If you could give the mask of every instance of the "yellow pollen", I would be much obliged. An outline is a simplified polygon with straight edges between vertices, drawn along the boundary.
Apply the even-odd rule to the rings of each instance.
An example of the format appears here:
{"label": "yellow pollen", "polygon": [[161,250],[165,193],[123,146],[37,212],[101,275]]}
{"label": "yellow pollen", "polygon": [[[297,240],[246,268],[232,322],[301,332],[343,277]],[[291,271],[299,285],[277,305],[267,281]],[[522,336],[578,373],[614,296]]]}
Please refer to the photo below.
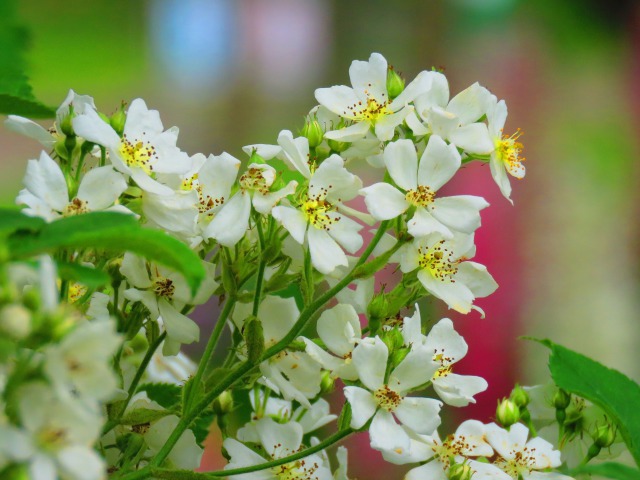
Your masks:
{"label": "yellow pollen", "polygon": [[519,475],[525,473],[527,474],[532,472],[535,468],[536,463],[535,456],[535,448],[523,447],[522,450],[515,450],[510,453],[511,459],[501,458],[495,461],[495,464],[505,472],[515,478],[519,478]]}
{"label": "yellow pollen", "polygon": [[326,200],[326,191],[324,191],[316,197],[307,197],[307,200],[301,205],[301,209],[309,223],[319,229],[330,230],[333,224],[340,220],[340,218],[333,218],[328,215],[329,212],[336,210],[336,207]]}
{"label": "yellow pollen", "polygon": [[422,185],[418,185],[416,189],[408,191],[405,196],[406,201],[415,206],[425,207],[431,204],[434,200],[436,192],[432,190],[427,186]]}
{"label": "yellow pollen", "polygon": [[88,206],[88,202],[82,200],[76,197],[65,207],[61,213],[65,217],[83,214],[89,212]]}
{"label": "yellow pollen", "polygon": [[155,147],[146,142],[127,139],[126,133],[121,140],[119,149],[119,153],[127,166],[131,168],[139,168],[149,175],[153,170],[153,164],[157,158]]}
{"label": "yellow pollen", "polygon": [[389,412],[393,412],[400,404],[402,400],[402,398],[398,393],[391,389],[388,385],[384,385],[384,386],[380,388],[374,393],[374,397],[378,405],[385,410]]}
{"label": "yellow pollen", "polygon": [[520,179],[525,176],[525,169],[522,163],[526,159],[520,155],[523,149],[522,143],[516,141],[523,133],[519,128],[512,136],[502,135],[502,137],[495,140],[495,144],[496,152],[501,161],[503,162],[508,173],[516,178]]}
{"label": "yellow pollen", "polygon": [[69,303],[74,303],[80,299],[81,297],[85,295],[89,288],[85,286],[76,282],[69,284],[68,297]]}
{"label": "yellow pollen", "polygon": [[365,91],[368,97],[365,105],[362,100],[347,107],[348,111],[343,112],[344,116],[349,116],[358,121],[367,121],[373,124],[381,118],[394,112],[386,107],[388,107],[388,101],[380,103],[375,99],[370,97],[368,92]]}
{"label": "yellow pollen", "polygon": [[253,191],[257,191],[263,194],[267,194],[269,191],[269,187],[262,173],[263,171],[257,168],[250,168],[240,177],[239,182],[241,189]]}
{"label": "yellow pollen", "polygon": [[458,272],[458,266],[459,260],[454,260],[452,252],[442,246],[445,240],[442,240],[429,248],[424,248],[420,247],[418,250],[419,258],[418,262],[420,268],[429,272],[435,279],[445,282],[456,283],[452,277]]}
{"label": "yellow pollen", "polygon": [[205,194],[201,185],[198,180],[198,174],[196,173],[189,177],[184,178],[180,188],[184,191],[188,191],[195,190],[198,195],[198,211],[202,214],[208,213],[209,216],[214,216],[209,211],[215,207],[223,204],[225,201],[225,197],[213,198],[209,195]]}

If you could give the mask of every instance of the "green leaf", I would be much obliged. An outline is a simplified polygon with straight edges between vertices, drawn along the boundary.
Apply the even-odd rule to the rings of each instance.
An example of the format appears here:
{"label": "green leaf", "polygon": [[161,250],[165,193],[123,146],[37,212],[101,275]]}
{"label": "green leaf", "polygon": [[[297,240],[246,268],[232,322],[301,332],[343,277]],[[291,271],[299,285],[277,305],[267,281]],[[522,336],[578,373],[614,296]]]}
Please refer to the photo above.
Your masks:
{"label": "green leaf", "polygon": [[9,249],[13,258],[26,258],[35,255],[55,251],[61,248],[84,248],[101,249],[118,252],[128,251],[169,267],[183,274],[194,294],[205,275],[205,270],[199,257],[180,241],[161,231],[141,227],[133,216],[114,212],[92,212],[86,214],[63,218],[45,225],[36,234],[30,233],[12,235],[8,240]]}
{"label": "green leaf", "polygon": [[138,425],[153,422],[173,413],[173,412],[166,410],[161,410],[142,408],[138,408],[128,413],[120,419],[120,424],[125,425]]}
{"label": "green leaf", "polygon": [[571,477],[581,474],[599,475],[600,476],[616,480],[638,480],[640,477],[640,470],[618,463],[609,462],[595,465],[586,465],[578,467],[570,472]]}
{"label": "green leaf", "polygon": [[32,118],[51,118],[55,116],[55,109],[45,105],[34,99],[19,97],[5,93],[0,93],[0,114],[10,115],[11,114]]}
{"label": "green leaf", "polygon": [[551,355],[549,361],[549,366],[552,377],[557,386],[569,392],[585,398],[600,407],[616,424],[625,442],[636,462],[640,467],[640,399],[640,386],[620,372],[606,367],[592,359],[547,340],[543,340],[542,343],[551,349]]}
{"label": "green leaf", "polygon": [[7,236],[19,230],[27,230],[37,232],[47,223],[41,218],[37,217],[33,217],[26,215],[17,209],[5,208],[0,208],[0,237]]}
{"label": "green leaf", "polygon": [[211,425],[215,416],[212,410],[208,409],[201,413],[190,427],[194,434],[197,444],[201,447],[203,447],[204,442],[209,434],[210,428]]}
{"label": "green leaf", "polygon": [[108,274],[103,271],[90,267],[77,264],[62,262],[57,262],[57,271],[61,279],[68,280],[81,283],[90,288],[97,288],[109,284],[111,280]]}
{"label": "green leaf", "polygon": [[166,409],[170,409],[181,401],[181,392],[182,388],[178,385],[166,383],[147,383],[138,387],[137,392],[146,392],[149,399],[157,403]]}

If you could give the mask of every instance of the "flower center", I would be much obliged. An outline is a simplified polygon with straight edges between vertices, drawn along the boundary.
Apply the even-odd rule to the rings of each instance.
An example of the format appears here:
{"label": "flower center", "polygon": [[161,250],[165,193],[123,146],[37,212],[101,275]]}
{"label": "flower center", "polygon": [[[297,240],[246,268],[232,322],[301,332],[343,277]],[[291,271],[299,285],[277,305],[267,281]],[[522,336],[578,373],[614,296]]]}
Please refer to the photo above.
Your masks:
{"label": "flower center", "polygon": [[264,195],[268,194],[270,186],[267,181],[263,174],[263,170],[256,168],[250,168],[241,176],[239,180],[240,188],[244,190],[257,191]]}
{"label": "flower center", "polygon": [[405,196],[406,201],[415,206],[425,207],[432,203],[435,197],[436,193],[430,187],[422,185],[418,185],[416,189],[408,191]]}
{"label": "flower center", "polygon": [[335,206],[324,199],[325,195],[321,194],[316,197],[307,197],[307,200],[302,204],[301,208],[308,222],[316,228],[320,229],[329,230],[333,224],[340,220],[340,218],[332,218],[327,214],[335,209]]}
{"label": "flower center", "polygon": [[385,410],[389,412],[393,412],[400,404],[402,400],[402,396],[393,390],[387,385],[385,385],[374,392],[374,397],[378,405]]}
{"label": "flower center", "polygon": [[54,451],[63,446],[67,440],[67,432],[64,428],[50,426],[50,427],[42,429],[36,436],[36,442],[43,450]]}
{"label": "flower center", "polygon": [[[199,213],[203,214],[208,212],[215,207],[224,204],[225,200],[224,197],[216,198],[215,199],[204,193],[202,186],[199,182],[198,177],[198,173],[196,173],[191,176],[184,178],[180,187],[184,191],[188,191],[195,190],[198,195],[198,209]],[[214,215],[209,212],[210,217]]]}
{"label": "flower center", "polygon": [[274,466],[271,470],[275,477],[282,480],[317,480],[318,476],[315,473],[319,467],[318,463],[309,464],[303,459],[275,467]]}
{"label": "flower center", "polygon": [[523,149],[522,143],[515,141],[522,135],[522,131],[519,128],[512,136],[502,135],[502,137],[495,140],[495,146],[497,155],[504,164],[508,173],[516,178],[520,179],[525,176],[525,169],[522,164],[525,160],[525,158],[520,156]]}
{"label": "flower center", "polygon": [[127,139],[126,133],[121,140],[119,150],[120,155],[128,167],[133,168],[141,168],[145,173],[150,174],[153,169],[154,158],[157,158],[155,148],[147,142]]}
{"label": "flower center", "polygon": [[434,378],[445,377],[451,373],[452,369],[452,365],[455,361],[454,357],[449,357],[445,356],[444,348],[439,351],[434,350],[433,361],[440,364],[440,368],[438,370],[434,375]]}
{"label": "flower center", "polygon": [[[393,113],[387,108],[388,102],[379,103],[375,98],[368,97],[366,103],[364,106],[362,101],[347,107],[350,112],[345,112],[345,116],[351,113],[352,119],[360,121],[367,121],[373,124],[380,118]],[[368,94],[367,90],[365,93]]]}
{"label": "flower center", "polygon": [[70,303],[74,303],[87,293],[88,287],[76,282],[69,284],[68,298]]}
{"label": "flower center", "polygon": [[427,270],[435,279],[445,282],[455,283],[455,280],[452,278],[458,271],[457,265],[459,262],[453,259],[453,253],[443,246],[445,240],[441,240],[432,247],[425,249],[421,247],[418,250],[419,258],[418,262],[421,269]]}
{"label": "flower center", "polygon": [[66,217],[83,214],[90,212],[87,206],[88,202],[82,200],[76,197],[63,209],[62,214],[65,218]]}
{"label": "flower center", "polygon": [[531,473],[535,468],[535,455],[534,457],[535,448],[530,448],[525,446],[520,450],[514,450],[510,452],[511,459],[500,458],[494,463],[506,473],[515,478],[524,473]]}
{"label": "flower center", "polygon": [[172,280],[163,277],[159,277],[154,280],[153,285],[153,290],[155,294],[159,297],[163,297],[169,300],[172,298],[175,291],[175,286]]}

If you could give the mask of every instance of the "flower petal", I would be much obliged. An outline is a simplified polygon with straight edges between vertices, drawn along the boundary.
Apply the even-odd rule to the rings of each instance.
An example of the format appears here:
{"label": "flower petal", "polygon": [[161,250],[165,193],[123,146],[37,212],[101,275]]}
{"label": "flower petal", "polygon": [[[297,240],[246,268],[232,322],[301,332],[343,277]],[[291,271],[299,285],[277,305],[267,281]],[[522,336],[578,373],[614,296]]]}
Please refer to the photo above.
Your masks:
{"label": "flower petal", "polygon": [[470,153],[487,154],[494,150],[495,147],[488,131],[487,126],[483,123],[474,123],[462,126],[451,133],[449,140],[458,147]]}
{"label": "flower petal", "polygon": [[272,209],[272,216],[277,220],[281,222],[283,226],[290,234],[293,239],[300,244],[304,244],[304,239],[307,228],[307,221],[303,213],[300,211],[291,207],[285,206],[277,206]]}
{"label": "flower petal", "polygon": [[397,185],[403,189],[408,191],[416,188],[418,184],[417,169],[418,171],[418,160],[414,145],[412,141],[407,139],[403,139],[388,144],[383,154],[384,160],[390,175]]}
{"label": "flower petal", "polygon": [[88,208],[92,211],[101,210],[113,205],[118,198],[127,189],[127,184],[123,176],[114,170],[110,165],[89,170],[84,176],[78,189],[77,197],[88,202]]}
{"label": "flower petal", "polygon": [[383,386],[387,364],[388,354],[388,348],[380,338],[376,336],[375,338],[366,338],[362,340],[352,353],[352,359],[361,381],[366,387],[372,391],[376,391]]}
{"label": "flower petal", "polygon": [[422,156],[419,163],[417,181],[419,185],[424,185],[429,187],[434,191],[438,190],[453,177],[460,167],[461,163],[461,158],[459,153],[454,145],[449,145],[440,137],[436,135],[432,135]]}
{"label": "flower petal", "polygon": [[377,450],[386,451],[392,450],[399,454],[408,451],[410,447],[410,439],[408,435],[401,426],[396,423],[391,413],[384,410],[378,410],[373,419],[369,428],[371,447]]}
{"label": "flower petal", "polygon": [[238,191],[228,202],[224,204],[214,217],[205,230],[204,235],[205,238],[214,238],[222,245],[229,247],[233,246],[242,238],[249,227],[249,218],[251,210],[251,199],[249,193]]}
{"label": "flower petal", "polygon": [[313,266],[320,272],[324,274],[331,273],[337,266],[348,266],[348,261],[344,252],[332,237],[324,230],[313,227],[308,228],[308,238],[310,254]]}
{"label": "flower petal", "polygon": [[434,432],[441,422],[439,415],[442,404],[440,401],[431,398],[411,397],[406,397],[396,409],[394,413],[398,420],[407,427],[419,434],[430,435]]}
{"label": "flower petal", "polygon": [[374,414],[377,408],[377,405],[371,392],[368,391],[359,387],[351,386],[346,386],[344,389],[344,396],[350,402],[352,414],[350,425],[353,428],[358,429],[364,426],[367,422]]}
{"label": "flower petal", "polygon": [[480,227],[481,221],[479,211],[489,206],[488,202],[481,197],[468,195],[460,195],[435,199],[430,210],[433,217],[451,229],[461,232],[470,234]]}
{"label": "flower petal", "polygon": [[365,201],[368,210],[375,219],[380,220],[386,220],[394,218],[403,213],[409,208],[410,204],[406,200],[404,194],[389,184],[380,182],[359,190],[365,197]]}

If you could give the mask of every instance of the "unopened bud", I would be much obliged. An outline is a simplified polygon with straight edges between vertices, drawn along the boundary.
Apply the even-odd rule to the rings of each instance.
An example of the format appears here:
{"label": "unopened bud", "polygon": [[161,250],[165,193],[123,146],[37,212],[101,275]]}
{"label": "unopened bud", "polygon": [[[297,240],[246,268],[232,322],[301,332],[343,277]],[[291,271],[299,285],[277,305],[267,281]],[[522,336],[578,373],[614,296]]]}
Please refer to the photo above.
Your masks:
{"label": "unopened bud", "polygon": [[73,129],[72,122],[72,117],[73,115],[71,109],[68,114],[64,116],[60,122],[60,128],[62,132],[66,136],[75,136],[75,133]]}
{"label": "unopened bud", "polygon": [[109,122],[111,126],[120,136],[123,134],[126,121],[126,115],[124,111],[126,104],[125,102],[122,102],[120,106],[116,112],[110,117]]}
{"label": "unopened bud", "polygon": [[32,314],[27,308],[20,304],[15,303],[4,306],[0,311],[0,331],[15,340],[21,340],[25,338],[31,333],[32,327]]}
{"label": "unopened bud", "polygon": [[528,393],[520,386],[517,384],[510,394],[510,398],[519,408],[525,407],[529,404],[530,398]]}
{"label": "unopened bud", "polygon": [[314,118],[315,119],[308,119],[302,129],[301,135],[307,138],[309,143],[309,148],[316,148],[323,142],[324,132],[318,121]]}
{"label": "unopened bud", "polygon": [[233,396],[229,390],[225,390],[215,399],[212,405],[214,411],[216,415],[224,415],[232,412],[234,408]]}
{"label": "unopened bud", "polygon": [[348,149],[351,145],[351,143],[349,142],[344,142],[336,140],[328,139],[328,145],[331,149],[332,151],[337,153],[341,153]]}
{"label": "unopened bud", "polygon": [[554,394],[552,402],[554,407],[558,410],[563,410],[567,408],[570,404],[571,400],[571,395],[563,389],[558,389],[558,391]]}
{"label": "unopened bud", "polygon": [[54,151],[57,156],[61,159],[67,161],[69,160],[69,153],[67,149],[66,142],[66,137],[60,137],[54,145]]}
{"label": "unopened bud", "polygon": [[405,80],[390,66],[387,71],[387,83],[386,81],[387,91],[390,99],[393,99],[399,95],[404,90],[405,86]]}
{"label": "unopened bud", "polygon": [[512,425],[516,423],[520,420],[520,410],[518,406],[512,401],[506,398],[505,398],[499,402],[496,411],[496,419],[503,427],[508,428]]}
{"label": "unopened bud", "polygon": [[448,479],[451,480],[471,480],[474,473],[474,471],[471,466],[465,463],[458,463],[453,465],[449,468]]}
{"label": "unopened bud", "polygon": [[593,440],[596,445],[601,448],[607,448],[611,446],[615,440],[616,436],[616,432],[612,425],[606,424],[600,426],[596,428],[592,435]]}
{"label": "unopened bud", "polygon": [[320,382],[321,390],[321,394],[327,394],[332,393],[335,389],[335,379],[331,375],[330,371],[323,371],[321,378],[321,384]]}
{"label": "unopened bud", "polygon": [[381,332],[380,336],[382,340],[388,348],[389,352],[394,352],[399,349],[404,345],[404,339],[401,332],[395,328],[394,329],[388,330]]}
{"label": "unopened bud", "polygon": [[369,317],[373,317],[383,319],[389,317],[389,309],[390,303],[388,297],[388,295],[383,292],[375,295],[374,296],[368,306],[367,311]]}
{"label": "unopened bud", "polygon": [[249,316],[244,322],[244,330],[243,332],[247,348],[248,359],[250,363],[257,363],[264,352],[264,335],[262,323],[256,316]]}

